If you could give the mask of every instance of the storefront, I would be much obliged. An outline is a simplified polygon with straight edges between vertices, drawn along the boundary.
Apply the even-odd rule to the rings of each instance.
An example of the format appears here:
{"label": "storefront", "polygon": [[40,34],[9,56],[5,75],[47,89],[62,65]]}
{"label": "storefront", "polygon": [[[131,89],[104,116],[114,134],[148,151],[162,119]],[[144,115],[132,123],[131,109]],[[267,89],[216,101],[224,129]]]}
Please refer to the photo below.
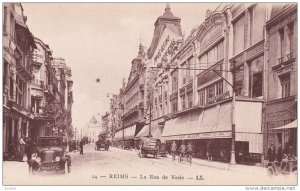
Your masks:
{"label": "storefront", "polygon": [[[194,147],[194,154],[196,157],[205,158],[208,151],[212,153],[214,160],[221,160],[229,162],[230,156],[232,133],[232,101],[223,102],[223,103],[186,113],[170,120],[166,121],[162,136],[167,141],[176,141],[179,148],[183,140],[184,143],[191,142]],[[237,161],[239,156],[248,156],[251,154],[256,154],[260,155],[262,152],[262,140],[261,123],[262,103],[258,102],[239,100],[238,97],[235,106],[235,125],[236,123],[235,134],[236,147]]]}
{"label": "storefront", "polygon": [[292,97],[280,99],[279,100],[271,101],[266,103],[266,141],[265,145],[264,150],[265,155],[267,155],[267,151],[270,144],[275,144],[276,148],[280,143],[285,153],[289,146],[290,147],[294,147],[294,151],[296,151],[297,135],[297,127],[291,128],[283,128],[288,126],[293,126],[297,117],[297,104],[295,100],[295,96]]}

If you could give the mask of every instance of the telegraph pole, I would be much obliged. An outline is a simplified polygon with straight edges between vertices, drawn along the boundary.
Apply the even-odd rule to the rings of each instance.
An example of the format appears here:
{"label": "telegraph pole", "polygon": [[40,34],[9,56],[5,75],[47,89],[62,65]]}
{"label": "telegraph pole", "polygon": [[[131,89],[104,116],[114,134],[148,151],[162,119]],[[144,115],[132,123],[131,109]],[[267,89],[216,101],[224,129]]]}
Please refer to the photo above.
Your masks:
{"label": "telegraph pole", "polygon": [[233,94],[232,103],[231,119],[232,121],[232,131],[231,148],[231,154],[230,163],[231,165],[235,165],[236,164],[235,155],[235,101],[236,97],[235,88],[235,68],[236,62],[234,59],[233,63],[232,78],[233,76],[232,89],[233,89],[232,96]]}

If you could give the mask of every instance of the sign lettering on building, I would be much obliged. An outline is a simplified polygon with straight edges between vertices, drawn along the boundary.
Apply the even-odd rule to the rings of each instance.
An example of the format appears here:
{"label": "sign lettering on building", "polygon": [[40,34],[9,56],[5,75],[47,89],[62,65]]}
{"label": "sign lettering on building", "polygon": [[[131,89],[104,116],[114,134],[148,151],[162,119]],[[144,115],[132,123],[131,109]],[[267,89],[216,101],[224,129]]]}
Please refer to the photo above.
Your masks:
{"label": "sign lettering on building", "polygon": [[226,99],[230,97],[229,91],[224,93],[223,93],[210,98],[209,97],[207,101],[208,103],[209,104],[210,104],[218,102]]}
{"label": "sign lettering on building", "polygon": [[211,132],[209,133],[200,133],[184,135],[176,135],[165,137],[167,140],[178,140],[193,139],[210,138],[230,138],[231,136],[231,132]]}
{"label": "sign lettering on building", "polygon": [[162,44],[160,49],[159,49],[157,54],[154,58],[154,62],[156,63],[158,59],[162,56],[162,54],[166,47],[170,39],[169,35],[168,35],[164,42]]}

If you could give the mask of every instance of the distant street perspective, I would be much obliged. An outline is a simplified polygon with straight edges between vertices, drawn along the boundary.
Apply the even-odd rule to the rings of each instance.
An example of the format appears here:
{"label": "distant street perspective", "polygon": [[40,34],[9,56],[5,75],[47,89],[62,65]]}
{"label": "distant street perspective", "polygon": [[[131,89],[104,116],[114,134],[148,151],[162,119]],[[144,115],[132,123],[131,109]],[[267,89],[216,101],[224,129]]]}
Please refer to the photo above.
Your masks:
{"label": "distant street perspective", "polygon": [[3,185],[283,185],[296,186],[298,177],[297,153],[297,3],[125,3],[3,3],[3,177]]}

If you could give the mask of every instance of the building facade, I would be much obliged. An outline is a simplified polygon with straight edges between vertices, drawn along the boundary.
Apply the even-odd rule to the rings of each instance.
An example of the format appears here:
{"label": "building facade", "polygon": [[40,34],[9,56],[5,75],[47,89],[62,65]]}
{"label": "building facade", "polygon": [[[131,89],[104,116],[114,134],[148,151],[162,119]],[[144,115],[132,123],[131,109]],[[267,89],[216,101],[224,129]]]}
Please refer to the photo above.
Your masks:
{"label": "building facade", "polygon": [[55,98],[53,88],[55,88],[52,84],[54,75],[51,67],[52,57],[52,52],[47,44],[46,44],[41,40],[35,36],[35,42],[37,46],[37,50],[36,48],[33,55],[33,68],[34,78],[31,82],[31,111],[34,115],[34,119],[32,120],[31,127],[31,131],[30,136],[32,137],[49,136],[53,134],[52,131],[55,123],[54,112],[55,114],[54,106],[54,102]]}
{"label": "building facade", "polygon": [[[296,153],[297,149],[297,130],[295,126],[291,126],[292,122],[297,123],[297,53],[297,4],[277,4],[272,6],[270,13],[270,19],[266,24],[266,52],[268,64],[266,67],[266,101],[264,130],[265,136],[264,138],[265,142],[264,147],[266,157],[269,144],[275,144],[276,148],[280,143],[286,154],[289,147],[293,147],[293,152]],[[288,128],[281,128],[287,124]]]}
{"label": "building facade", "polygon": [[33,36],[26,24],[27,18],[23,13],[23,8],[21,3],[4,3],[3,6],[3,148],[4,158],[15,157],[18,155],[19,145],[19,139],[23,136],[28,136],[30,127],[30,122],[33,118],[30,106],[30,82],[34,77],[32,71],[32,55],[33,51],[36,47]]}
{"label": "building facade", "polygon": [[144,74],[146,69],[145,64],[146,53],[144,52],[144,48],[140,43],[139,48],[138,56],[132,60],[131,65],[131,70],[127,82],[126,87],[122,88],[120,96],[121,100],[121,107],[119,108],[122,112],[122,129],[115,132],[115,137],[123,142],[121,143],[124,144],[124,141],[128,142],[133,148],[135,144],[134,138],[144,125],[144,104],[145,98],[144,89],[145,79]]}

